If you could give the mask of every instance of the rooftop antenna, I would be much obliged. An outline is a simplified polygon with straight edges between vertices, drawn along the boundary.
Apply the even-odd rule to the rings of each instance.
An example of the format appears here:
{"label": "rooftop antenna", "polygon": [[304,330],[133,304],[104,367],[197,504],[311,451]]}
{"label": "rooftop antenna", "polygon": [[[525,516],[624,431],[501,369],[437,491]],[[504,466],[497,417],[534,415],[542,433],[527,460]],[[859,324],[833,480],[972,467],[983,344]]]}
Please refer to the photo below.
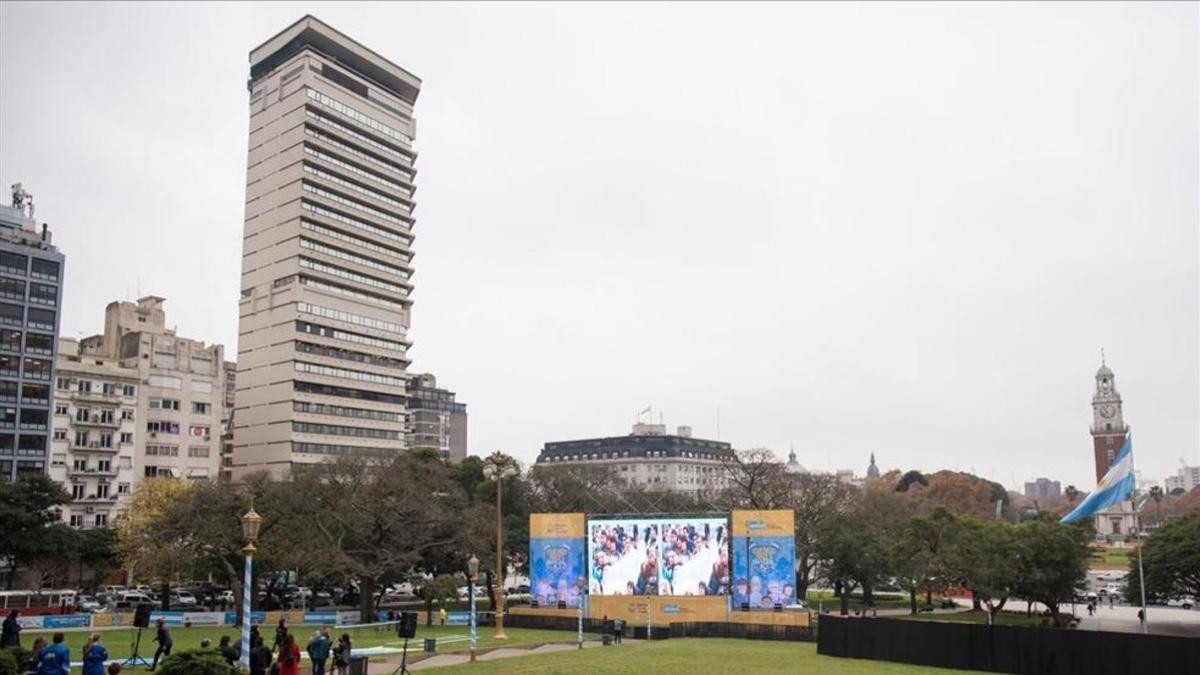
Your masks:
{"label": "rooftop antenna", "polygon": [[1105,351],[1103,347],[1101,347],[1102,366],[1106,366],[1105,355]]}

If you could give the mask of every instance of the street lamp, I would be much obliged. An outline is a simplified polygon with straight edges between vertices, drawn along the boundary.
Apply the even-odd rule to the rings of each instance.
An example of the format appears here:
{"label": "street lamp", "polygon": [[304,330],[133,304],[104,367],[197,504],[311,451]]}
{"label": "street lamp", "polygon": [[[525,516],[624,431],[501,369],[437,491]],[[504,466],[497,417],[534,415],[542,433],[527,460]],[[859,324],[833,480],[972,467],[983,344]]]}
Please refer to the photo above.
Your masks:
{"label": "street lamp", "polygon": [[497,580],[495,596],[497,600],[494,608],[495,626],[494,639],[501,640],[507,639],[503,628],[504,605],[504,583],[506,571],[503,555],[502,504],[502,479],[516,475],[518,471],[516,461],[511,457],[499,452],[495,452],[483,461],[483,473],[486,478],[496,482],[496,511],[497,545],[496,560]]}
{"label": "street lamp", "polygon": [[476,661],[477,634],[476,604],[475,601],[475,590],[474,585],[478,577],[479,561],[477,557],[473,554],[468,561],[469,582],[468,587],[470,599],[470,643],[469,658],[470,662]]}
{"label": "street lamp", "polygon": [[242,535],[244,542],[243,551],[245,555],[244,583],[243,588],[241,649],[240,658],[240,667],[243,673],[249,673],[250,667],[249,662],[251,614],[251,601],[253,593],[252,576],[252,563],[253,555],[256,550],[255,543],[258,538],[261,525],[263,519],[254,511],[252,501],[249,509],[240,519]]}
{"label": "street lamp", "polygon": [[584,600],[587,590],[587,579],[580,575],[576,583],[578,591],[577,597],[578,609],[578,649],[583,649],[583,616]]}

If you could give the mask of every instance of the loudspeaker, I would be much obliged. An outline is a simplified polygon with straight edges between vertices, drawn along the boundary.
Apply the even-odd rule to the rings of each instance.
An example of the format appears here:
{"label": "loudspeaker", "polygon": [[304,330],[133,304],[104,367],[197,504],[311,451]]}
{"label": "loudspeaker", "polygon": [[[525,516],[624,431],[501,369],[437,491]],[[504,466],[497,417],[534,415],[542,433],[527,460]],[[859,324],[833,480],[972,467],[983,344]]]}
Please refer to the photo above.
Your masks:
{"label": "loudspeaker", "polygon": [[147,628],[150,624],[150,618],[152,605],[149,603],[139,603],[136,607],[134,615],[133,624],[135,627],[142,628]]}
{"label": "loudspeaker", "polygon": [[411,639],[415,638],[417,623],[417,613],[405,611],[400,613],[400,619],[397,624],[398,637],[403,638]]}

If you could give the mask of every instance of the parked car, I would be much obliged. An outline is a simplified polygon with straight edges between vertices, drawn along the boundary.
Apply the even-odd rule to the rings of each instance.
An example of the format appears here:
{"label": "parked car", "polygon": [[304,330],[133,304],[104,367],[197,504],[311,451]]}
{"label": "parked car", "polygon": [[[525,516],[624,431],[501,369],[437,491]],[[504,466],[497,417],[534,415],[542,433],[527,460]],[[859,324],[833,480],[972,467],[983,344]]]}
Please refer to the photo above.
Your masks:
{"label": "parked car", "polygon": [[[487,597],[487,587],[481,585],[475,587],[475,594],[476,598]],[[468,599],[469,595],[469,591],[467,586],[462,586],[457,589],[457,592],[459,599]]]}
{"label": "parked car", "polygon": [[179,589],[175,589],[170,592],[169,604],[174,605],[178,605],[184,607],[193,608],[197,606],[197,601],[190,591]]}
{"label": "parked car", "polygon": [[1177,607],[1185,609],[1191,609],[1195,606],[1195,602],[1194,598],[1185,595],[1184,597],[1171,599],[1167,600],[1165,604],[1169,607]]}
{"label": "parked car", "polygon": [[101,609],[102,605],[97,599],[92,596],[84,595],[77,595],[76,598],[75,606],[78,611],[85,612],[95,612]]}
{"label": "parked car", "polygon": [[235,595],[233,591],[228,589],[226,590],[220,591],[216,594],[215,599],[218,602],[223,602],[229,605],[233,605],[236,601]]}
{"label": "parked car", "polygon": [[406,595],[410,596],[414,595],[414,587],[412,583],[405,581],[407,582],[402,582],[393,586],[388,589],[388,593],[398,595]]}

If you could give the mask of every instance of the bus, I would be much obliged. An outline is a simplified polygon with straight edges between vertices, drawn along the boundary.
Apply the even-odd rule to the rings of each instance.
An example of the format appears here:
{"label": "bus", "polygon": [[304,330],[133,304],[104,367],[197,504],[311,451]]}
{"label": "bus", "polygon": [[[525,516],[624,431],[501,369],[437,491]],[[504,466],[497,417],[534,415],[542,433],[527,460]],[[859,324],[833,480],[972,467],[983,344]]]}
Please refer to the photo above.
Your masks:
{"label": "bus", "polygon": [[76,590],[48,590],[44,589],[39,591],[23,590],[0,591],[0,611],[6,615],[12,610],[19,610],[22,615],[70,614],[75,612]]}

